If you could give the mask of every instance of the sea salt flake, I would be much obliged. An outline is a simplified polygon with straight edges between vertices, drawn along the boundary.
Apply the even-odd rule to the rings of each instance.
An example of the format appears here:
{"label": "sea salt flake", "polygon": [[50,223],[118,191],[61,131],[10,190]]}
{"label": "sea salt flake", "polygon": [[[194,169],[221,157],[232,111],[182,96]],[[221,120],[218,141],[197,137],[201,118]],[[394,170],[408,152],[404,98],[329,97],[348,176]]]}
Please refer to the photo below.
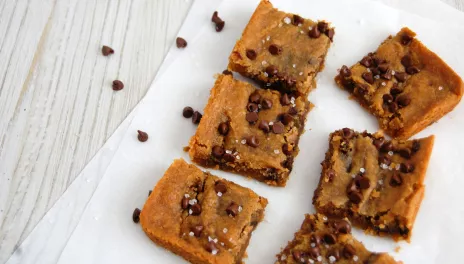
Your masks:
{"label": "sea salt flake", "polygon": [[270,36],[267,36],[266,40],[269,41],[270,40]]}
{"label": "sea salt flake", "polygon": [[272,126],[274,124],[271,120],[271,122],[269,122],[269,125]]}
{"label": "sea salt flake", "polygon": [[241,144],[246,144],[246,139],[242,139],[241,142]]}
{"label": "sea salt flake", "polygon": [[221,246],[224,246],[224,243],[222,242],[220,242]]}
{"label": "sea salt flake", "polygon": [[399,170],[400,168],[400,164],[397,164],[395,167],[396,170]]}
{"label": "sea salt flake", "polygon": [[315,244],[315,243],[312,243],[310,244],[313,249],[316,245]]}
{"label": "sea salt flake", "polygon": [[300,258],[300,262],[303,263],[305,262],[304,258]]}
{"label": "sea salt flake", "polygon": [[191,215],[193,213],[192,209],[189,209],[189,214]]}
{"label": "sea salt flake", "polygon": [[240,160],[240,156],[236,156],[236,159],[239,160]]}
{"label": "sea salt flake", "polygon": [[283,261],[287,259],[287,256],[286,255],[282,255],[281,258],[282,262]]}
{"label": "sea salt flake", "polygon": [[393,69],[391,73],[393,74],[391,75],[395,75],[395,73],[396,73]]}
{"label": "sea salt flake", "polygon": [[354,255],[353,258],[354,261],[358,261],[358,259],[359,259],[357,255]]}
{"label": "sea salt flake", "polygon": [[365,173],[365,168],[360,168],[360,172],[363,173]]}
{"label": "sea salt flake", "polygon": [[300,77],[302,74],[303,76],[303,72],[299,72]]}
{"label": "sea salt flake", "polygon": [[217,243],[218,241],[218,239],[216,238],[212,240],[214,241],[212,242]]}
{"label": "sea salt flake", "polygon": [[184,194],[184,196],[185,198],[189,198],[191,196],[188,194]]}
{"label": "sea salt flake", "polygon": [[325,216],[322,217],[324,218],[322,218],[324,222],[328,220],[329,219]]}
{"label": "sea salt flake", "polygon": [[329,259],[330,263],[334,263],[336,260],[337,259],[333,256],[329,256]]}
{"label": "sea salt flake", "polygon": [[264,72],[264,76],[267,77],[268,77],[268,73],[266,72]]}
{"label": "sea salt flake", "polygon": [[279,154],[281,152],[279,150],[275,149],[274,152],[275,154]]}
{"label": "sea salt flake", "polygon": [[262,43],[265,43],[265,40],[263,38]]}
{"label": "sea salt flake", "polygon": [[194,236],[194,232],[189,232],[189,236]]}
{"label": "sea salt flake", "polygon": [[239,206],[238,208],[238,212],[241,212],[243,210],[242,206]]}
{"label": "sea salt flake", "polygon": [[217,196],[220,197],[223,195],[222,192],[217,192]]}
{"label": "sea salt flake", "polygon": [[386,86],[386,83],[384,82],[381,83],[382,86]]}
{"label": "sea salt flake", "polygon": [[262,65],[266,65],[267,63],[267,61],[263,60],[262,63]]}
{"label": "sea salt flake", "polygon": [[211,242],[212,240],[212,239],[209,235],[208,237],[208,241]]}
{"label": "sea salt flake", "polygon": [[296,68],[296,64],[291,65],[294,67],[292,68]]}
{"label": "sea salt flake", "polygon": [[383,185],[383,180],[381,178],[379,181],[378,179],[378,184],[381,185]]}
{"label": "sea salt flake", "polygon": [[320,256],[318,256],[317,259],[320,263],[322,261],[322,257]]}
{"label": "sea salt flake", "polygon": [[283,24],[281,23],[279,23],[278,27],[282,27]]}
{"label": "sea salt flake", "polygon": [[291,23],[291,19],[289,17],[285,17],[283,21],[285,22],[283,23],[290,24]]}
{"label": "sea salt flake", "polygon": [[232,151],[230,150],[225,150],[225,153],[230,154],[232,154]]}
{"label": "sea salt flake", "polygon": [[383,169],[388,169],[388,165],[387,165],[383,163],[379,166]]}
{"label": "sea salt flake", "polygon": [[379,75],[375,75],[374,77],[375,79],[379,79],[381,77]]}
{"label": "sea salt flake", "polygon": [[196,204],[197,203],[197,199],[191,199],[190,201],[189,199],[189,204],[192,205]]}
{"label": "sea salt flake", "polygon": [[393,151],[389,151],[388,154],[389,156],[393,156],[394,152],[393,154]]}
{"label": "sea salt flake", "polygon": [[443,88],[444,87],[440,86],[439,85],[438,90],[442,91],[440,90],[443,90]]}
{"label": "sea salt flake", "polygon": [[300,30],[300,34],[304,34],[304,31]]}
{"label": "sea salt flake", "polygon": [[226,229],[225,227],[223,230],[223,233],[227,233],[228,231],[227,227]]}
{"label": "sea salt flake", "polygon": [[216,255],[218,252],[219,251],[215,249],[214,250],[213,249],[211,253],[213,254],[211,255]]}

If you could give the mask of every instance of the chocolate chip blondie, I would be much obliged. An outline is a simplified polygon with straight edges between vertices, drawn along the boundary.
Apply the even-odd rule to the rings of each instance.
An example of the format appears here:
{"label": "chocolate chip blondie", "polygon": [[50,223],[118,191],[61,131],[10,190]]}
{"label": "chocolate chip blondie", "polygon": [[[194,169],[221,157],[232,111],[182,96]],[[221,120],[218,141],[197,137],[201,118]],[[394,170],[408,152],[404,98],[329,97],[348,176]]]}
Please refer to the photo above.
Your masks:
{"label": "chocolate chip blondie", "polygon": [[415,38],[415,33],[408,28],[403,28],[397,35],[388,37],[379,47],[376,52],[370,53],[352,67],[342,66],[335,80],[339,86],[350,92],[359,103],[370,112],[377,117],[380,126],[386,133],[395,138],[407,139],[425,128],[452,110],[459,102],[463,94],[464,84],[461,78],[441,59]]}
{"label": "chocolate chip blondie", "polygon": [[351,234],[351,223],[345,219],[330,219],[321,214],[308,215],[303,222],[299,231],[295,233],[294,239],[288,243],[287,247],[277,256],[276,264],[311,263],[337,263],[341,264],[350,263],[381,264],[389,264],[402,263],[395,261],[392,257],[385,253],[373,253],[366,249],[363,244],[355,239]]}
{"label": "chocolate chip blondie", "polygon": [[250,240],[252,232],[263,218],[267,200],[248,189],[200,170],[196,167],[186,163],[182,158],[174,161],[157,184],[145,204],[140,214],[140,222],[143,229],[150,239],[159,245],[181,256],[192,263],[199,264],[233,264],[240,263]]}
{"label": "chocolate chip blondie", "polygon": [[313,204],[318,212],[334,217],[348,217],[354,224],[373,234],[391,236],[396,240],[404,239],[409,240],[411,235],[411,231],[424,194],[424,187],[423,183],[434,142],[433,136],[421,139],[405,141],[395,140],[387,140],[379,134],[359,133],[347,128],[331,133],[329,141],[329,149],[322,164],[322,174],[313,198]]}
{"label": "chocolate chip blondie", "polygon": [[219,75],[211,91],[209,100],[195,135],[191,139],[189,145],[189,155],[194,162],[206,167],[215,167],[254,178],[270,185],[285,186],[287,180],[292,169],[293,162],[298,152],[298,143],[300,135],[303,131],[306,115],[310,108],[310,103],[303,97],[294,98],[292,94],[282,94],[273,90],[258,89],[247,83],[236,80],[230,75]]}
{"label": "chocolate chip blondie", "polygon": [[286,92],[292,92],[305,95],[315,86],[315,77],[323,68],[326,55],[334,36],[334,29],[325,21],[315,22],[295,14],[290,14],[277,10],[268,0],[262,0],[256,9],[244,31],[241,38],[236,44],[229,58],[229,69],[258,81],[266,87],[280,90]]}

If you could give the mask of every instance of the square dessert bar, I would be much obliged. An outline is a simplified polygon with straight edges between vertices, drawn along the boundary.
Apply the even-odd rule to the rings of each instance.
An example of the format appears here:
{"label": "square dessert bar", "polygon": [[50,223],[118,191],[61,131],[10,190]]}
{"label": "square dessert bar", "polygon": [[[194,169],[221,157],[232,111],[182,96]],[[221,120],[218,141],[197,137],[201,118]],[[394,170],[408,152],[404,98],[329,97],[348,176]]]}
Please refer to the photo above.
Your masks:
{"label": "square dessert bar", "polygon": [[329,23],[322,21],[316,22],[306,19],[294,14],[289,14],[275,9],[269,1],[262,0],[252,16],[241,37],[237,42],[229,58],[229,69],[256,80],[268,88],[277,89],[283,91],[306,95],[311,89],[316,87],[315,82],[315,76],[324,68],[324,61],[334,35],[334,29],[329,27]]}
{"label": "square dessert bar", "polygon": [[300,135],[303,131],[305,117],[310,108],[310,103],[302,97],[295,98],[290,95],[271,90],[257,89],[250,84],[236,80],[230,75],[220,75],[211,91],[209,100],[195,135],[191,138],[189,146],[189,154],[193,161],[205,167],[214,167],[251,177],[270,185],[285,186],[287,180],[292,169],[293,161],[298,152],[298,143]]}
{"label": "square dessert bar", "polygon": [[363,244],[355,239],[351,234],[351,223],[345,219],[330,219],[323,215],[319,214],[313,215],[306,215],[299,231],[295,233],[294,239],[288,243],[287,247],[277,256],[276,264],[311,263],[336,263],[340,264],[355,263],[382,264],[390,264],[401,263],[396,261],[386,253],[373,253],[366,249]]}
{"label": "square dessert bar", "polygon": [[417,133],[449,112],[459,103],[463,94],[464,85],[461,79],[447,64],[415,38],[415,33],[407,28],[403,28],[397,35],[388,37],[378,48],[376,52],[370,53],[352,67],[343,66],[335,80],[339,86],[349,91],[358,102],[378,119],[379,125],[386,133],[395,138],[406,139]]}
{"label": "square dessert bar", "polygon": [[253,231],[264,216],[264,210],[267,204],[267,199],[261,197],[249,189],[202,171],[193,165],[187,164],[182,158],[174,161],[157,184],[145,204],[140,215],[141,225],[144,231],[152,241],[195,264],[216,264],[220,263],[229,264],[241,263]]}
{"label": "square dessert bar", "polygon": [[329,143],[329,149],[322,164],[322,174],[313,198],[313,204],[318,212],[334,217],[348,217],[353,224],[377,235],[390,235],[396,240],[404,239],[409,240],[412,228],[424,194],[424,187],[423,183],[434,141],[433,135],[422,139],[405,141],[393,140],[389,141],[377,134],[359,133],[347,128],[331,133]]}

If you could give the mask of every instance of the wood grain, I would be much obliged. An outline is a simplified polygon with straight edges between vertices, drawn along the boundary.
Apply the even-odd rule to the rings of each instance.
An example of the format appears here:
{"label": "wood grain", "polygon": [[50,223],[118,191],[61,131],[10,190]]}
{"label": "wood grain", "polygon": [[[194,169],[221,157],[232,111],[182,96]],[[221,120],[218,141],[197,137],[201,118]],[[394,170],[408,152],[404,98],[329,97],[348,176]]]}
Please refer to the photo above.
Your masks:
{"label": "wood grain", "polygon": [[[145,94],[192,3],[187,0],[17,0],[0,0],[0,263],[4,263],[16,246],[20,244],[46,212],[55,202],[127,115]],[[109,57],[102,57],[100,50],[103,44],[113,47],[116,53]],[[122,91],[114,92],[111,88],[111,82],[115,79],[123,80],[125,87]],[[441,0],[458,9],[464,11],[464,0]]]}

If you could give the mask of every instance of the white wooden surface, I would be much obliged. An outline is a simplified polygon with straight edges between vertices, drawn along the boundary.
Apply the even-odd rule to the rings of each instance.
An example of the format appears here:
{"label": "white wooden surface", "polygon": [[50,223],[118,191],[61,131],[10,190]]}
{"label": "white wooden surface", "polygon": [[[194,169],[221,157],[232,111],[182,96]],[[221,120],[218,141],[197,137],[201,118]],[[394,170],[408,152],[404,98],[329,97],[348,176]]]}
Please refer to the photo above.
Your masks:
{"label": "white wooden surface", "polygon": [[[4,263],[13,250],[27,236],[44,214],[55,202],[145,93],[174,38],[191,4],[188,0],[17,0],[0,0],[0,263]],[[109,58],[101,56],[100,49],[103,43],[115,48],[115,54]],[[111,91],[111,81],[120,78],[125,84],[125,89],[118,92]],[[464,0],[441,0],[463,11]]]}

